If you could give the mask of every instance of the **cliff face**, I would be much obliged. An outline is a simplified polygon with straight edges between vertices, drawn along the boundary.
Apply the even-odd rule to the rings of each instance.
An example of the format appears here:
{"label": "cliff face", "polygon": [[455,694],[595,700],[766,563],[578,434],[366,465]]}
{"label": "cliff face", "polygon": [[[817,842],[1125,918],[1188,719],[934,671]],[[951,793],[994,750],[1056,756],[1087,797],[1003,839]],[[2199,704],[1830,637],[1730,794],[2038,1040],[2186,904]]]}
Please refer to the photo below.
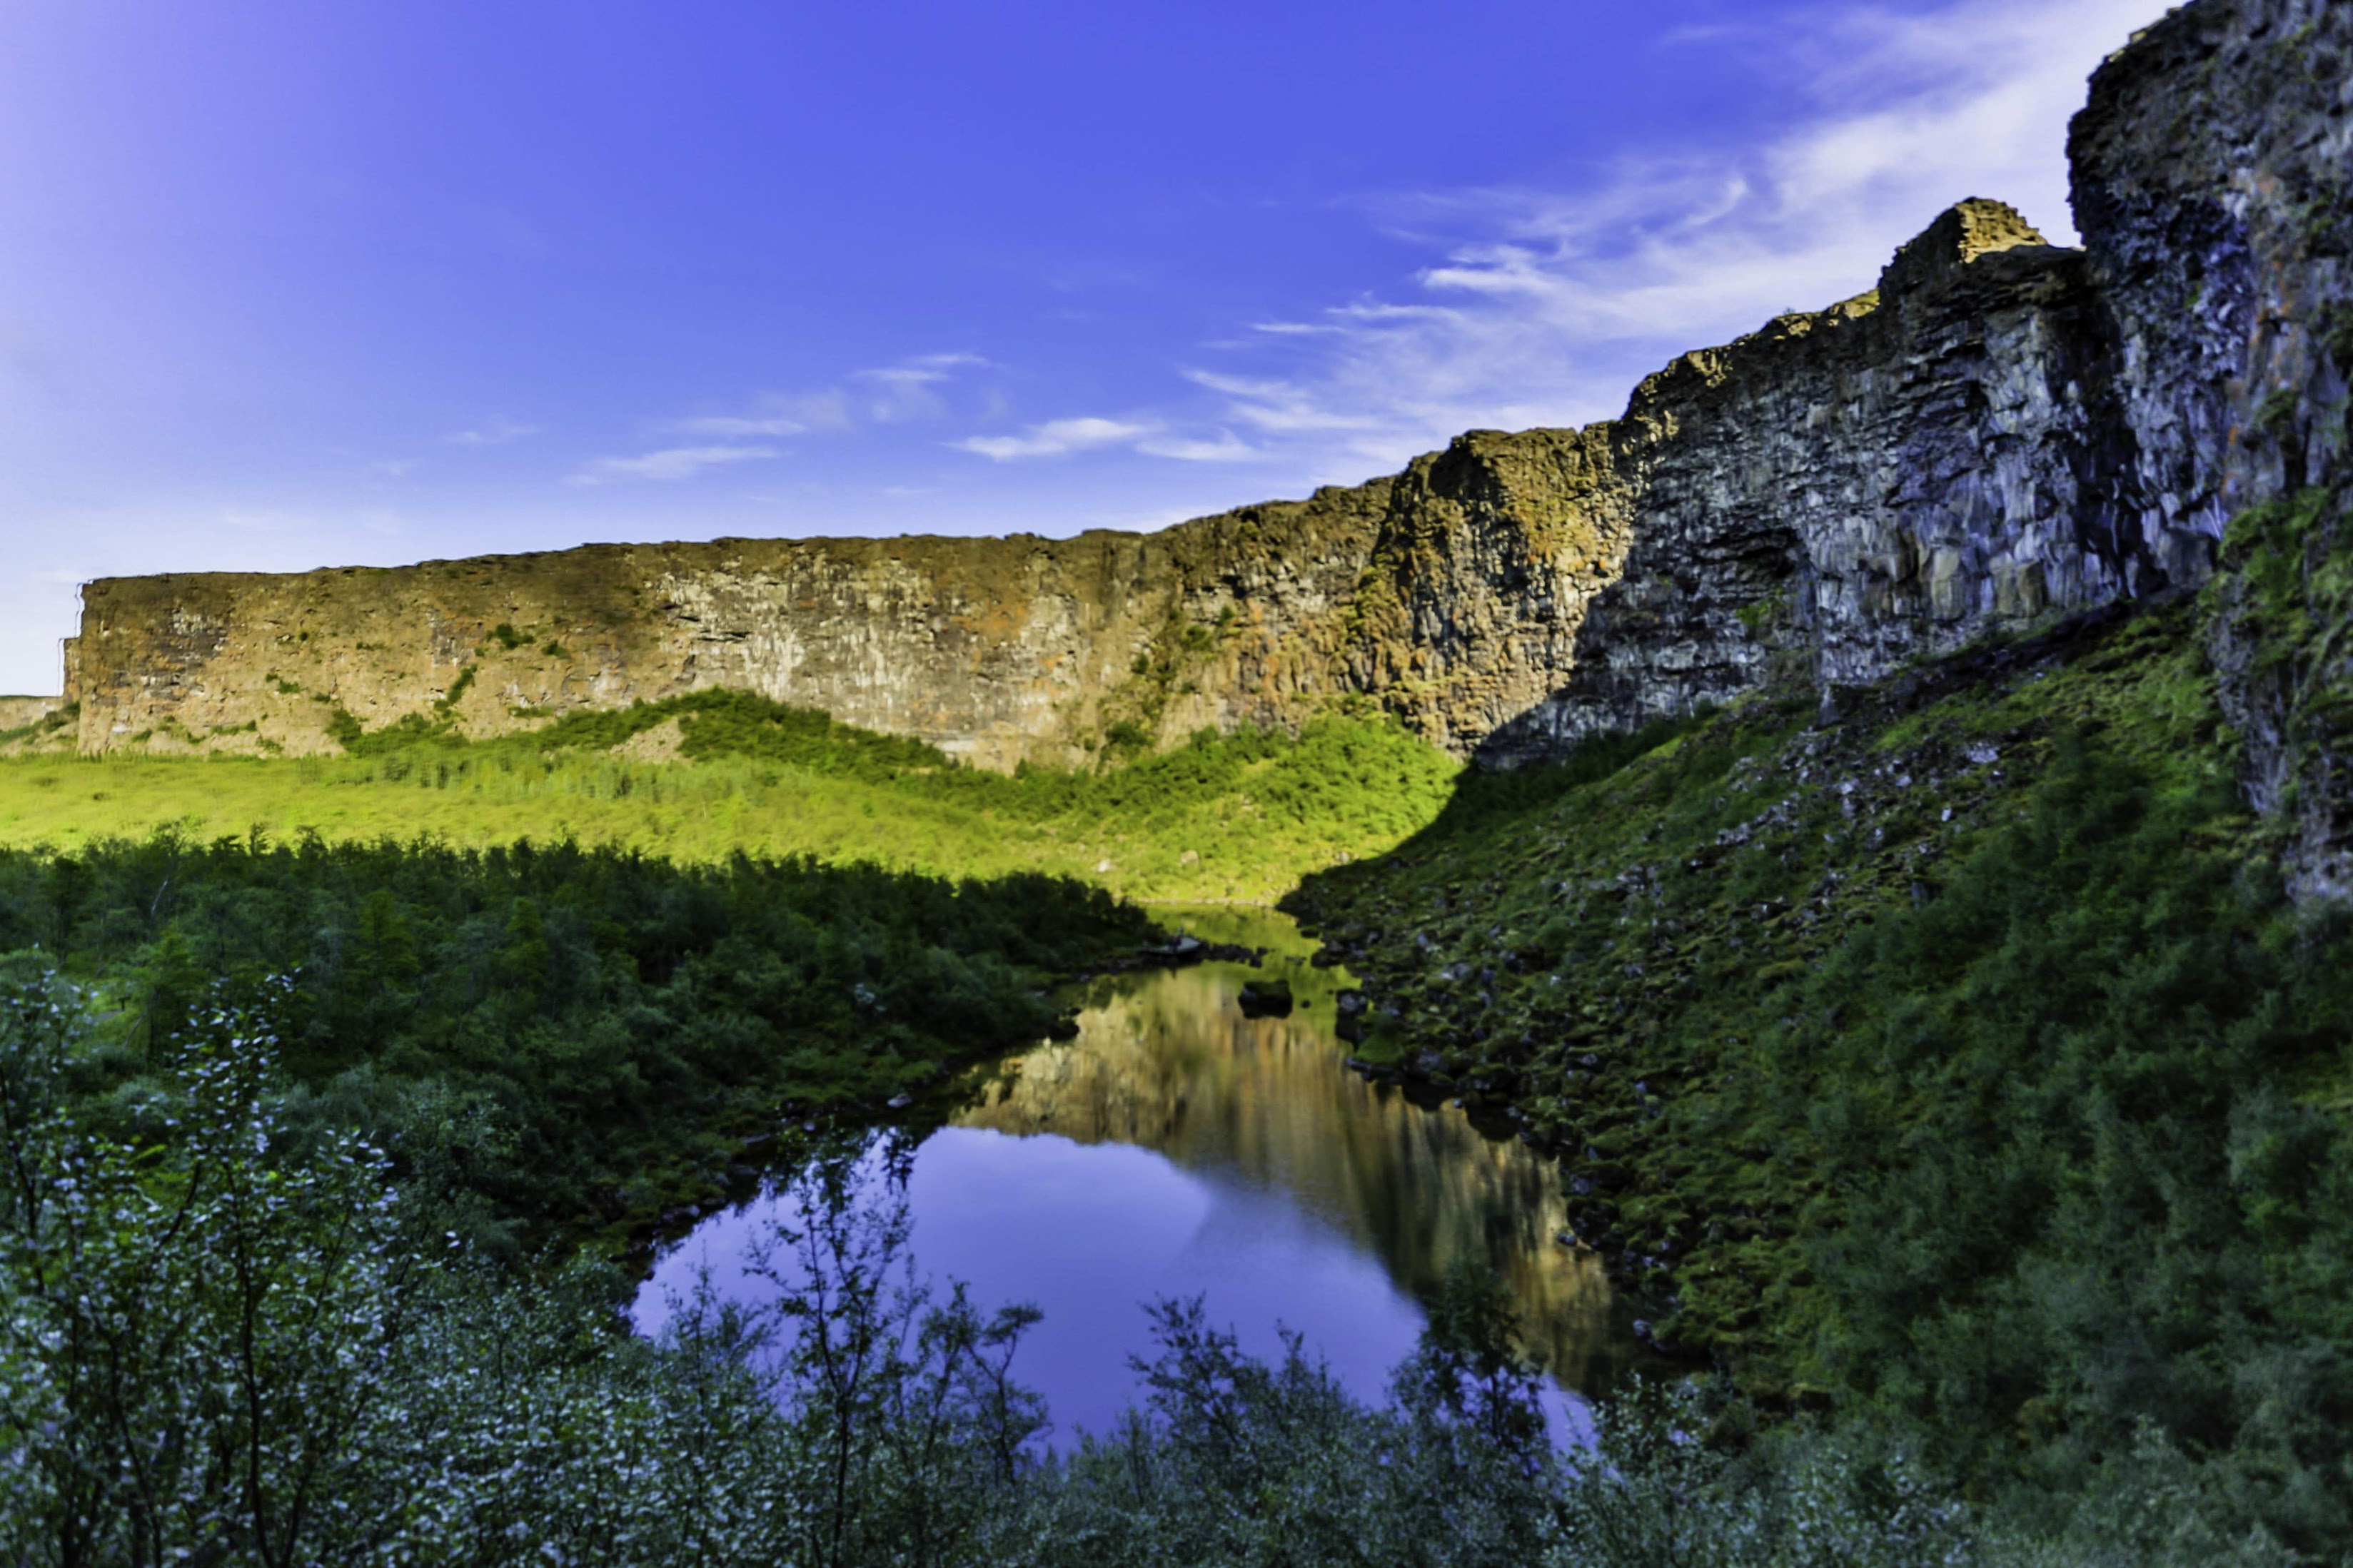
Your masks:
{"label": "cliff face", "polygon": [[[340,712],[374,729],[412,714],[453,720],[465,734],[494,733],[583,707],[607,707],[709,685],[740,686],[881,731],[919,735],[987,766],[1050,752],[1067,726],[1084,727],[1182,605],[1169,539],[1096,533],[1068,540],[722,541],[707,544],[600,546],[545,554],[279,576],[208,575],[108,581],[89,585],[79,646],[82,745],[97,751],[149,734],[147,743],[327,750]],[[1376,493],[1343,492],[1199,525],[1222,536],[1272,523],[1282,556],[1242,567],[1261,591],[1252,632],[1260,655],[1280,665],[1298,611],[1346,594],[1369,556]]]}
{"label": "cliff face", "polygon": [[[187,576],[92,583],[68,668],[85,751],[124,745],[327,750],[340,711],[372,728],[416,713],[485,734],[547,714],[711,685],[743,686],[876,729],[918,735],[983,765],[1081,759],[1106,741],[1168,742],[1203,725],[1290,724],[1348,700],[1378,703],[1437,744],[1508,766],[1784,675],[1836,689],[1996,631],[2209,580],[2228,520],[2271,501],[2338,493],[2353,336],[2347,184],[2353,8],[2319,0],[2197,0],[2129,44],[2099,72],[2070,140],[2083,251],[2054,248],[2000,203],[1964,202],[1896,254],[1873,292],[1679,360],[1639,386],[1623,418],[1577,431],[1473,432],[1390,479],[1207,518],[1158,533],[1049,540],[725,541],[271,577]],[[2353,864],[2353,810],[2333,759],[2353,673],[2327,629],[2340,620],[2335,500],[2306,520],[2290,571],[2309,634],[2283,659],[2279,605],[2242,591],[2247,551],[2225,552],[2212,635],[2259,803],[2301,813],[2310,866]]]}
{"label": "cliff face", "polygon": [[2353,894],[2353,653],[2343,634],[2353,615],[2353,505],[2348,505],[2347,411],[2353,363],[2353,8],[2329,0],[2242,0],[2187,5],[2151,28],[2100,71],[2071,135],[2076,201],[2093,271],[2124,343],[2126,417],[2135,438],[2130,479],[2151,518],[2212,535],[2230,524],[2207,630],[2227,710],[2243,737],[2245,783],[2255,805],[2287,816],[2295,833],[2289,871],[2304,892]]}
{"label": "cliff face", "polygon": [[0,733],[37,724],[58,711],[62,702],[62,699],[11,696],[0,697]]}
{"label": "cliff face", "polygon": [[1148,535],[1093,531],[1072,538],[828,540],[612,546],[385,569],[111,579],[90,583],[68,661],[82,748],[329,751],[344,716],[371,730],[415,715],[487,735],[582,707],[607,707],[711,685],[745,688],[876,730],[919,736],[984,766],[1077,760],[1109,734],[1166,742],[1203,726],[1292,725],[1352,693],[1388,699],[1432,740],[1463,746],[1547,691],[1568,668],[1578,616],[1622,551],[1580,509],[1593,479],[1574,434],[1469,435],[1394,479],[1240,510]]}
{"label": "cliff face", "polygon": [[1566,687],[1488,738],[1482,754],[1503,763],[1546,756],[1594,731],[1622,729],[1740,692],[1774,673],[1810,675],[1829,685],[1873,679],[1905,659],[1949,649],[1989,631],[2197,577],[2203,550],[2146,538],[2127,524],[2115,479],[2116,350],[2081,253],[2052,247],[2011,209],[1974,200],[1949,211],[1896,255],[1874,291],[1818,313],[1789,315],[1723,349],[1691,353],[1644,382],[1608,436],[1613,470],[1627,495],[1634,542],[1620,579],[1597,598]]}
{"label": "cliff face", "polygon": [[2326,0],[2199,0],[2140,34],[2099,70],[2069,138],[2080,252],[2055,250],[1994,203],[1964,203],[1897,255],[1875,294],[1682,361],[1641,385],[1611,437],[1613,468],[1632,493],[1634,543],[1622,577],[1594,602],[1565,688],[1486,740],[1483,754],[1507,763],[1741,690],[1772,672],[1812,674],[1827,691],[2008,626],[2212,581],[2204,626],[2255,805],[2293,820],[2290,875],[2305,892],[2353,893],[2353,528],[2345,458],[2353,339],[2353,8]]}

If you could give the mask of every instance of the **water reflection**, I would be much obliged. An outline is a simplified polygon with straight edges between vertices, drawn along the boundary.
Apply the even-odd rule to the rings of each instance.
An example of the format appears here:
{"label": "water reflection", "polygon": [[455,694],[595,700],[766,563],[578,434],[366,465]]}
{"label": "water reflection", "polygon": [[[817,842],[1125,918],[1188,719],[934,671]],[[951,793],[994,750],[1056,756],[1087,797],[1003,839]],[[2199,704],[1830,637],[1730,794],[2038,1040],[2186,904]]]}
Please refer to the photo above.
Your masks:
{"label": "water reflection", "polygon": [[[1388,1371],[1410,1350],[1422,1321],[1417,1302],[1458,1256],[1485,1257],[1506,1280],[1523,1317],[1528,1353],[1566,1389],[1595,1393],[1626,1369],[1634,1345],[1613,1318],[1608,1282],[1598,1267],[1552,1241],[1567,1221],[1556,1171],[1519,1144],[1484,1138],[1460,1110],[1421,1109],[1345,1071],[1335,1029],[1334,995],[1345,978],[1304,964],[1307,943],[1279,916],[1194,916],[1214,939],[1274,946],[1264,971],[1227,963],[1096,981],[1087,991],[1075,1040],[1041,1046],[1000,1064],[969,1104],[916,1150],[906,1183],[916,1258],[925,1274],[967,1279],[982,1303],[1030,1300],[1046,1313],[1021,1352],[1021,1375],[1046,1395],[1059,1425],[1103,1429],[1134,1394],[1126,1358],[1145,1349],[1142,1303],[1165,1295],[1206,1294],[1212,1320],[1233,1325],[1252,1352],[1273,1354],[1277,1321],[1301,1332],[1359,1394],[1378,1398]],[[761,1202],[710,1219],[659,1260],[636,1310],[642,1330],[659,1330],[665,1291],[683,1291],[703,1268],[724,1295],[754,1289],[739,1262],[770,1215]],[[1244,1018],[1236,999],[1243,981],[1272,973],[1290,979],[1299,1005],[1289,1018]]]}
{"label": "water reflection", "polygon": [[1410,1296],[1428,1292],[1459,1255],[1486,1258],[1504,1277],[1527,1328],[1527,1352],[1566,1386],[1590,1393],[1625,1369],[1628,1343],[1613,1326],[1609,1282],[1598,1264],[1554,1243],[1568,1221],[1556,1169],[1518,1143],[1483,1137],[1458,1110],[1420,1110],[1390,1087],[1370,1085],[1345,1068],[1334,1029],[1331,978],[1297,963],[1281,966],[1303,1004],[1291,1018],[1244,1018],[1234,998],[1253,970],[1218,963],[1095,988],[1074,1041],[1038,1047],[1011,1062],[956,1123],[1018,1135],[1052,1133],[1082,1144],[1125,1144],[1154,1151],[1184,1170],[1286,1197],[1382,1263],[1388,1277]]}

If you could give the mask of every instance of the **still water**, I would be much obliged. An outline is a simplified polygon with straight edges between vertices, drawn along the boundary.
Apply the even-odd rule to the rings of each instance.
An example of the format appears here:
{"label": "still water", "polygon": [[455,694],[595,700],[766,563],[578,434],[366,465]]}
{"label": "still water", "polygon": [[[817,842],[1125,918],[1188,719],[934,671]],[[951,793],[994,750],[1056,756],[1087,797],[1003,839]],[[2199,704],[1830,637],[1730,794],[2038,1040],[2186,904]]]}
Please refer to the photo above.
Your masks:
{"label": "still water", "polygon": [[[1334,1003],[1347,977],[1306,964],[1312,946],[1285,918],[1259,911],[1184,910],[1163,916],[1212,940],[1271,947],[1262,970],[1225,963],[1100,979],[1083,989],[1076,1039],[1042,1045],[1001,1062],[974,1099],[916,1149],[905,1189],[918,1270],[934,1280],[965,1279],[983,1308],[1029,1300],[1045,1314],[1023,1343],[1015,1372],[1046,1396],[1059,1434],[1105,1429],[1136,1394],[1127,1358],[1150,1349],[1143,1304],[1166,1297],[1204,1296],[1208,1315],[1258,1354],[1279,1354],[1278,1326],[1298,1331],[1358,1395],[1377,1399],[1423,1325],[1418,1300],[1461,1254],[1489,1259],[1514,1295],[1529,1356],[1552,1377],[1563,1433],[1578,1427],[1577,1394],[1599,1392],[1630,1366],[1637,1351],[1599,1266],[1553,1240],[1567,1223],[1556,1170],[1515,1142],[1487,1138],[1457,1109],[1424,1110],[1345,1069]],[[659,1257],[632,1310],[640,1331],[655,1333],[704,1271],[722,1296],[745,1297],[763,1288],[742,1266],[781,1199],[765,1198],[712,1216]],[[1287,978],[1298,1003],[1288,1018],[1245,1018],[1236,998],[1248,979]]]}

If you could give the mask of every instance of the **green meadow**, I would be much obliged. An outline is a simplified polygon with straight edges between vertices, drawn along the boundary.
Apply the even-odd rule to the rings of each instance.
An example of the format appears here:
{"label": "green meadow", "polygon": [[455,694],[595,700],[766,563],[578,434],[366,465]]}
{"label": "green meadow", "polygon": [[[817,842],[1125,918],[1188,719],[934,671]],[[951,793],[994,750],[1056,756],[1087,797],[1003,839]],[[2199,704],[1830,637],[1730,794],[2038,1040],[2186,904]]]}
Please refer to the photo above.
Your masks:
{"label": "green meadow", "polygon": [[[1011,776],[968,769],[920,742],[871,733],[738,692],[712,692],[563,721],[535,733],[469,742],[427,722],[368,733],[347,724],[344,756],[299,759],[132,752],[91,759],[42,752],[0,759],[0,847],[71,849],[171,827],[192,838],[430,842],[479,848],[525,839],[630,849],[683,864],[714,863],[740,852],[976,879],[1030,871],[1080,877],[1134,900],[1272,901],[1310,870],[1382,854],[1438,815],[1459,767],[1388,721],[1335,716],[1297,735],[1205,733],[1167,753],[1115,755],[1091,771],[1026,770]],[[652,730],[670,742],[670,761],[616,752]]]}

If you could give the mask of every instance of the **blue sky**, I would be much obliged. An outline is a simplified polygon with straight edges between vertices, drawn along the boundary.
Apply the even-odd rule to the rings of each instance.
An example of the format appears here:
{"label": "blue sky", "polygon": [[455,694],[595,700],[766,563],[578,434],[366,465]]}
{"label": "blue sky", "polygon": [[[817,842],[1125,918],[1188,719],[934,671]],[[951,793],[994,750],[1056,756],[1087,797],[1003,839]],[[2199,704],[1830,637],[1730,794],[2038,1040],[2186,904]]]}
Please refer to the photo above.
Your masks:
{"label": "blue sky", "polygon": [[2000,196],[2068,239],[2063,133],[2091,68],[2165,8],[2155,0],[1965,0],[1866,5],[1710,0],[1289,4],[674,4],[8,0],[0,27],[0,690],[53,691],[81,579],[163,570],[288,569],[560,547],[592,540],[1141,527],[1387,471],[1466,426],[1579,423],[1618,412],[1632,382],[1675,353],[1868,287],[1891,249],[1961,196]]}

